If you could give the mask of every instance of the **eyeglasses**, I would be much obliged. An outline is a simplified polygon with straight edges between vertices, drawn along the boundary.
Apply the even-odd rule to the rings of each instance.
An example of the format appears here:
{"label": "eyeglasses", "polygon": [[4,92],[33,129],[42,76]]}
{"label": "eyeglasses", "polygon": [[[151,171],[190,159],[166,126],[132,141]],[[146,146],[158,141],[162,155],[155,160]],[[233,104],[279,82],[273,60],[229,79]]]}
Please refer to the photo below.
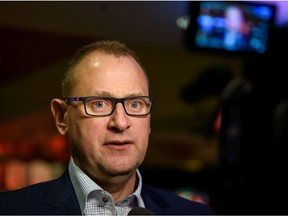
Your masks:
{"label": "eyeglasses", "polygon": [[127,115],[132,116],[144,116],[150,114],[155,97],[151,96],[136,96],[124,98],[101,97],[97,96],[90,96],[88,97],[74,97],[64,98],[65,101],[68,105],[72,103],[70,102],[77,101],[82,101],[84,105],[85,113],[90,116],[107,116],[111,115],[114,111],[117,104],[120,103],[122,104]]}

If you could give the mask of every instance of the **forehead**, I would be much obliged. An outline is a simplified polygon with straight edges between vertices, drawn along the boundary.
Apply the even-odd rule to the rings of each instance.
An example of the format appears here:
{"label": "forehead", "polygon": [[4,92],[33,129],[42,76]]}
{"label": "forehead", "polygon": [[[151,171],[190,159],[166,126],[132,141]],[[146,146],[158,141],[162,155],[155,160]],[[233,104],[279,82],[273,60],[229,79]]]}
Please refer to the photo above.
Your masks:
{"label": "forehead", "polygon": [[148,95],[148,82],[147,77],[141,66],[137,62],[133,57],[129,56],[117,56],[103,53],[99,52],[93,52],[88,55],[75,67],[76,79],[74,90],[83,94],[91,94],[98,91],[109,92],[116,95],[121,96],[118,94],[135,94],[135,92],[139,92],[139,94],[143,94]]}

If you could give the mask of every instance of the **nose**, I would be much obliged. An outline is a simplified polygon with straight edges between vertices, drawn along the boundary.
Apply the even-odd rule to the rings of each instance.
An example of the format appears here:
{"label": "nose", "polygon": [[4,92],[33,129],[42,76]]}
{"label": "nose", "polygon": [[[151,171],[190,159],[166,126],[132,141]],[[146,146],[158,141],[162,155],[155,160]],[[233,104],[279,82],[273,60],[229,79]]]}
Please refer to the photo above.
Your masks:
{"label": "nose", "polygon": [[111,118],[109,122],[109,128],[113,130],[120,131],[122,131],[130,127],[131,125],[130,119],[128,115],[126,113],[122,104],[120,103],[118,103],[115,108],[114,112],[110,115]]}

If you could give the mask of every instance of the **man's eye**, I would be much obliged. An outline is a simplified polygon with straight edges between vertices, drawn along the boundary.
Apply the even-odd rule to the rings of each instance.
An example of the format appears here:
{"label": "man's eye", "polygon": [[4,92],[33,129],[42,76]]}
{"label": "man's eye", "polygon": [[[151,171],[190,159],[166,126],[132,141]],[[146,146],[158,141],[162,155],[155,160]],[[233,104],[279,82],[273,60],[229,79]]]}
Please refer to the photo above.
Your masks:
{"label": "man's eye", "polygon": [[133,102],[130,104],[131,108],[137,108],[139,104],[137,102]]}
{"label": "man's eye", "polygon": [[98,101],[93,104],[98,108],[102,108],[104,106],[104,102],[102,101]]}

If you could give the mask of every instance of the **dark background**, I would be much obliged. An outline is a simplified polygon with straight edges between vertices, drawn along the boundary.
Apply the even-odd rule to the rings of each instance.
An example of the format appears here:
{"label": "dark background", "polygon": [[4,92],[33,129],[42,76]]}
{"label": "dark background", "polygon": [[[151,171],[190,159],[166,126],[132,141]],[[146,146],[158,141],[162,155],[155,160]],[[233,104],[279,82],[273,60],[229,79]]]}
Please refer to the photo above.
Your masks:
{"label": "dark background", "polygon": [[[0,2],[0,66],[0,96],[1,100],[0,119],[0,190],[15,189],[32,183],[38,180],[40,171],[46,170],[44,180],[57,177],[69,160],[67,141],[57,134],[49,108],[52,97],[60,97],[60,82],[69,56],[80,46],[98,39],[117,39],[126,43],[137,52],[147,70],[151,85],[151,92],[157,99],[152,115],[152,131],[150,145],[145,162],[141,168],[143,179],[147,183],[177,192],[183,190],[190,199],[200,201],[209,204],[220,214],[288,214],[285,197],[287,190],[286,166],[287,162],[287,123],[288,111],[286,75],[287,69],[286,65],[288,6],[287,2],[272,2],[277,8],[275,31],[272,40],[271,50],[266,55],[253,57],[200,52],[186,48],[184,41],[187,32],[178,26],[177,18],[186,16],[189,10],[189,2],[177,2]],[[40,165],[33,174],[32,164],[40,161]],[[215,123],[221,111],[221,128]]]}

